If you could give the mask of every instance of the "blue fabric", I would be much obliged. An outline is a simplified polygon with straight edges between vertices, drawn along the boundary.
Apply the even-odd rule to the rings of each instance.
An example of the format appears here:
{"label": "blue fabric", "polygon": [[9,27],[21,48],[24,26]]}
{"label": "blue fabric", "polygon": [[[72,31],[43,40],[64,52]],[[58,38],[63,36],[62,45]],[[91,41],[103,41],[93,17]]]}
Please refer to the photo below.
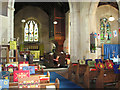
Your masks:
{"label": "blue fabric", "polygon": [[50,83],[55,83],[55,79],[58,78],[60,82],[60,88],[59,86],[60,90],[65,89],[66,90],[66,89],[70,90],[74,90],[79,89],[80,90],[84,90],[84,89],[72,82],[66,79],[60,75],[54,72],[50,72]]}
{"label": "blue fabric", "polygon": [[[114,57],[112,56],[113,54],[113,49],[115,52],[114,54],[115,56],[116,59],[118,54],[120,57],[120,43],[119,45],[117,44],[104,44],[104,56],[105,54],[104,59],[108,59]],[[110,55],[110,56],[109,57],[109,55]]]}
{"label": "blue fabric", "polygon": [[119,67],[120,65],[114,65],[113,64],[114,72],[115,73],[117,73],[115,74],[120,73],[120,71]]}

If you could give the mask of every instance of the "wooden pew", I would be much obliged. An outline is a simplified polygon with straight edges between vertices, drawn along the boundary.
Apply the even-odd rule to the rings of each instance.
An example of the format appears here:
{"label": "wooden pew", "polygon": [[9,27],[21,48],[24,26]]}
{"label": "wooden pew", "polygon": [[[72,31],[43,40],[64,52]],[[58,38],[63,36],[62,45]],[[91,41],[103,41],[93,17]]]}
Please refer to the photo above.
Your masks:
{"label": "wooden pew", "polygon": [[[35,77],[33,76],[38,76],[39,78],[40,79],[44,77],[48,77],[49,79],[49,80],[45,80],[40,83],[47,83],[45,82],[50,83],[50,72],[48,71],[47,70],[47,75],[43,75],[39,74],[31,75],[29,76]],[[12,89],[13,86],[13,88],[17,86],[18,86],[18,82],[9,82],[9,87],[10,85]]]}
{"label": "wooden pew", "polygon": [[101,68],[100,73],[97,79],[96,80],[96,88],[103,88],[111,86],[115,86],[116,84],[117,78],[117,74],[115,74],[113,70],[106,70],[102,69]]}
{"label": "wooden pew", "polygon": [[87,65],[85,64],[86,65],[81,65],[78,63],[70,63],[70,65],[68,69],[68,79],[72,81],[73,80],[75,80],[76,84],[77,83],[83,82],[84,81],[80,79],[83,79],[84,74],[86,71]]}
{"label": "wooden pew", "polygon": [[[59,90],[60,83],[58,78],[56,78],[55,83],[44,83],[40,84],[40,83],[36,85],[38,86],[33,88],[42,88],[40,89],[44,88],[42,89],[51,88],[56,88],[56,90]],[[8,88],[21,88],[20,85],[22,84],[18,83],[18,85],[16,86],[11,86]],[[19,82],[23,81],[25,81],[24,78],[19,78]],[[33,79],[36,80],[38,80],[38,78]],[[34,87],[30,87],[28,88],[32,88]],[[23,87],[26,88],[28,87]],[[26,86],[27,86],[27,85],[26,84]]]}
{"label": "wooden pew", "polygon": [[90,88],[90,82],[91,80],[95,80],[99,74],[99,71],[90,71],[90,67],[88,65],[84,75],[84,85],[86,88]]}
{"label": "wooden pew", "polygon": [[72,81],[73,80],[77,81],[75,79],[75,75],[77,71],[77,64],[79,63],[70,63],[70,65],[68,69],[68,79]]}
{"label": "wooden pew", "polygon": [[48,83],[40,84],[40,88],[45,88],[43,89],[50,88],[48,89],[52,88],[56,88],[56,90],[59,90],[60,84],[60,82],[58,78],[56,78],[55,83]]}
{"label": "wooden pew", "polygon": [[85,74],[87,67],[87,65],[85,64],[83,65],[77,64],[76,74],[75,77],[76,83],[83,83],[84,74]]}
{"label": "wooden pew", "polygon": [[[88,61],[88,65],[84,75],[84,85],[86,88],[91,88],[91,87],[90,87],[91,85],[90,84],[92,83],[93,84],[93,81],[95,81],[98,75],[99,75],[99,70],[96,69],[95,64],[96,63],[95,61]],[[93,87],[92,88],[93,88]]]}

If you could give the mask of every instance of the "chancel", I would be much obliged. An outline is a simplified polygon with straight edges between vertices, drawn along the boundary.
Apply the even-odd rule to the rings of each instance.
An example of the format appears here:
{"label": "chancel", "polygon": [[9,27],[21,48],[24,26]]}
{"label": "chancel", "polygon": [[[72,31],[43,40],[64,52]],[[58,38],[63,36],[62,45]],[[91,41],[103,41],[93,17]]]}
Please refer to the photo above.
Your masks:
{"label": "chancel", "polygon": [[28,0],[20,1],[22,0],[1,0],[0,3],[0,89],[17,88],[35,88],[44,89],[53,88],[58,90],[61,89],[83,89],[87,88],[94,89],[92,88],[99,89],[99,88],[104,89],[109,88],[120,89],[120,43],[120,0],[74,0],[49,0],[45,1],[37,0],[32,1]]}

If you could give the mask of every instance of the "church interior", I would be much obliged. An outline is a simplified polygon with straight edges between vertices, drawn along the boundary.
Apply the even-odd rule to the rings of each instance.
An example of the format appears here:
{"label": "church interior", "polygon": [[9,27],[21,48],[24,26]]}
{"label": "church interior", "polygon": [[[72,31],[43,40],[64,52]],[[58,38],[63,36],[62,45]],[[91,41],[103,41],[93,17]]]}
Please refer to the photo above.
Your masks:
{"label": "church interior", "polygon": [[120,37],[120,0],[58,0],[47,0],[49,1],[36,0],[32,1],[28,0],[0,0],[0,53],[0,90],[3,89],[36,88],[41,89],[49,89],[51,88],[56,90],[63,89],[85,89],[87,88],[92,89],[96,89],[100,88],[105,89],[111,88],[112,89],[120,89]]}

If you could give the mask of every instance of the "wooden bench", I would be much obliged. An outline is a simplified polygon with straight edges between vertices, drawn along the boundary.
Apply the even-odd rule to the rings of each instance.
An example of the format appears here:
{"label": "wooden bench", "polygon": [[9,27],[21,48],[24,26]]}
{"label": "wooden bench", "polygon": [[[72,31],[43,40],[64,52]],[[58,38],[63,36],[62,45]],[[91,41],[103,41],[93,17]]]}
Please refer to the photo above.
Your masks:
{"label": "wooden bench", "polygon": [[[96,62],[95,61],[88,61],[88,64],[85,73],[84,73],[84,78],[83,79],[84,79],[84,85],[86,88],[91,88],[90,86],[92,86],[90,85],[92,83],[93,84],[93,81],[95,81],[99,74],[99,70],[96,69],[95,64]],[[90,63],[92,63],[90,64]],[[93,88],[93,87],[92,88]]]}
{"label": "wooden bench", "polygon": [[[30,87],[29,88],[42,88],[45,89],[46,88],[47,89],[47,88],[56,88],[57,90],[59,90],[60,83],[58,78],[56,78],[55,83],[43,83],[41,84],[40,83],[35,85],[37,85],[37,87],[32,86],[30,83],[29,84]],[[18,83],[18,85],[15,86],[10,86],[9,88],[28,88],[28,87],[22,87],[22,86],[20,87],[20,83]],[[21,78],[19,79],[19,82],[21,81],[25,81],[25,79],[24,78]],[[38,78],[35,78],[34,80],[38,80]],[[25,84],[24,85],[25,85]],[[26,85],[27,86],[27,85]],[[31,86],[30,86],[31,85]]]}
{"label": "wooden bench", "polygon": [[118,78],[117,74],[115,74],[113,70],[107,70],[101,69],[100,71],[100,75],[99,73],[97,80],[96,78],[96,88],[103,88],[111,86],[115,87],[115,86],[117,82],[117,76]]}
{"label": "wooden bench", "polygon": [[[31,77],[38,76],[40,81],[41,80],[41,83],[49,83],[50,82],[50,72],[49,71],[47,71],[47,75],[35,74],[35,75],[30,75]],[[18,86],[18,82],[9,82],[9,86],[14,87]],[[42,80],[42,78],[45,80]],[[45,76],[46,78],[44,78]],[[46,78],[47,78],[47,79]]]}
{"label": "wooden bench", "polygon": [[75,80],[76,83],[83,82],[83,80],[80,80],[83,78],[84,74],[86,71],[87,65],[85,64],[86,65],[81,65],[78,63],[70,63],[70,67],[68,69],[68,79],[71,80]]}

